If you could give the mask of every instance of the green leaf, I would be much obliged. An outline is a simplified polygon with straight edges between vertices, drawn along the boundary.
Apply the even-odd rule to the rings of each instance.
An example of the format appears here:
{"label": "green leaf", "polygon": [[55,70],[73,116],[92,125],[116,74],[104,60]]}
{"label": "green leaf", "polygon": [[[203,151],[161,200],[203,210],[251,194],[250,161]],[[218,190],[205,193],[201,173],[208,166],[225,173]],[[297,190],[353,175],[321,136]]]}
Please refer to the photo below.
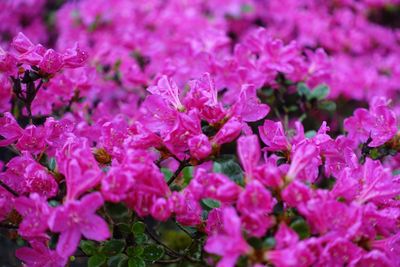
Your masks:
{"label": "green leaf", "polygon": [[106,256],[104,255],[93,255],[95,256],[91,256],[88,261],[88,267],[100,267],[104,264],[106,263]]}
{"label": "green leaf", "polygon": [[148,238],[147,235],[143,234],[138,234],[136,235],[135,236],[135,242],[138,244],[142,244],[146,242]]}
{"label": "green leaf", "polygon": [[87,240],[82,240],[80,243],[80,247],[85,254],[89,256],[93,255],[97,252],[97,248],[95,243],[93,241]]}
{"label": "green leaf", "polygon": [[126,223],[118,223],[117,226],[119,229],[119,230],[125,234],[130,234],[131,232],[131,228],[130,224]]}
{"label": "green leaf", "polygon": [[120,254],[110,257],[108,261],[107,262],[108,267],[123,267],[128,266],[128,259],[129,259],[127,255],[123,254]]}
{"label": "green leaf", "polygon": [[247,4],[243,4],[241,7],[242,14],[243,13],[250,13],[254,10],[252,5]]}
{"label": "green leaf", "polygon": [[400,174],[400,169],[397,169],[392,171],[392,175],[395,176]]}
{"label": "green leaf", "polygon": [[307,131],[305,134],[306,139],[307,138],[311,138],[315,136],[317,133],[315,130],[309,130],[311,131]]}
{"label": "green leaf", "polygon": [[311,92],[307,85],[304,83],[299,83],[297,86],[297,91],[300,96],[303,96],[307,98],[308,100],[311,94]]}
{"label": "green leaf", "polygon": [[275,246],[276,242],[275,238],[273,237],[267,237],[263,242],[263,247],[268,249],[272,249]]}
{"label": "green leaf", "polygon": [[114,255],[120,253],[124,250],[126,244],[124,240],[118,240],[114,239],[116,240],[111,240],[106,242],[100,250],[100,252],[109,255]]}
{"label": "green leaf", "polygon": [[310,236],[310,230],[309,226],[305,220],[301,219],[297,219],[297,220],[290,224],[290,226],[293,230],[297,232],[297,233],[301,239],[304,239]]}
{"label": "green leaf", "polygon": [[219,201],[208,198],[206,198],[201,200],[201,203],[204,209],[205,208],[207,210],[212,210],[212,209],[220,207],[220,203]]}
{"label": "green leaf", "polygon": [[56,161],[54,157],[50,157],[52,158],[49,158],[48,163],[48,167],[50,171],[54,171],[56,167]]}
{"label": "green leaf", "polygon": [[131,229],[133,234],[136,235],[143,234],[145,230],[145,224],[142,222],[138,221],[133,224]]}
{"label": "green leaf", "polygon": [[106,210],[109,215],[114,219],[116,219],[119,221],[125,218],[125,219],[130,217],[130,212],[129,210],[124,204],[120,203],[115,204],[113,203],[106,203]]}
{"label": "green leaf", "polygon": [[134,246],[136,247],[130,246],[132,247],[128,247],[126,251],[127,255],[131,257],[137,256],[141,256],[143,254],[144,248],[141,246]]}
{"label": "green leaf", "polygon": [[173,172],[167,168],[164,168],[164,167],[160,169],[164,176],[165,181],[169,181],[169,180],[173,174]]}
{"label": "green leaf", "polygon": [[334,112],[336,109],[336,104],[335,102],[326,100],[326,101],[319,102],[318,104],[318,108],[322,110],[325,110],[330,112]]}
{"label": "green leaf", "polygon": [[321,100],[325,99],[328,95],[330,90],[326,85],[318,85],[318,86],[314,88],[310,95],[310,99],[314,99]]}
{"label": "green leaf", "polygon": [[188,185],[191,180],[193,176],[193,166],[189,166],[185,167],[182,171],[184,183],[182,184],[186,187]]}
{"label": "green leaf", "polygon": [[231,180],[240,185],[244,185],[244,181],[243,172],[239,164],[235,162],[235,160],[231,158],[225,159],[227,158],[223,158],[221,159],[216,159],[218,160],[214,162],[214,167],[213,165],[214,172],[222,173],[229,177]]}
{"label": "green leaf", "polygon": [[150,262],[153,262],[163,257],[164,253],[164,251],[162,247],[152,244],[144,247],[144,250],[142,256],[143,259]]}
{"label": "green leaf", "polygon": [[138,257],[131,257],[128,262],[128,266],[131,267],[145,267],[146,265],[143,259],[142,259]]}

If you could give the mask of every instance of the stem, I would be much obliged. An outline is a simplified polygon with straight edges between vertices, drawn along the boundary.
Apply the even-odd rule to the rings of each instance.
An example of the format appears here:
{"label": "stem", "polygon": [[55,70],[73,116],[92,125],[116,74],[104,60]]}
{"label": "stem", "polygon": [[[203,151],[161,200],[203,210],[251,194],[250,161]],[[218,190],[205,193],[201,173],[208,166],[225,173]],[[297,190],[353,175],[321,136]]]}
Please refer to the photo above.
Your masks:
{"label": "stem", "polygon": [[18,226],[9,224],[0,224],[0,228],[15,230],[18,229]]}
{"label": "stem", "polygon": [[179,227],[177,228],[181,228],[179,229],[186,233],[189,237],[193,239],[194,238],[190,232],[189,232],[182,226],[177,222],[175,220],[175,224]]}
{"label": "stem", "polygon": [[19,195],[19,194],[7,185],[2,181],[0,179],[0,186],[1,186],[15,197],[18,197]]}
{"label": "stem", "polygon": [[179,175],[183,169],[187,166],[189,166],[187,162],[188,161],[182,161],[175,172],[174,173],[170,178],[167,183],[169,185],[171,185],[174,181]]}
{"label": "stem", "polygon": [[[173,250],[166,245],[162,242],[158,238],[148,227],[146,224],[146,231],[151,238],[157,243],[162,246],[168,251],[165,252],[170,252],[166,254],[170,254],[168,255],[176,257],[181,257],[181,255],[177,252]],[[174,255],[171,255],[172,254]]]}

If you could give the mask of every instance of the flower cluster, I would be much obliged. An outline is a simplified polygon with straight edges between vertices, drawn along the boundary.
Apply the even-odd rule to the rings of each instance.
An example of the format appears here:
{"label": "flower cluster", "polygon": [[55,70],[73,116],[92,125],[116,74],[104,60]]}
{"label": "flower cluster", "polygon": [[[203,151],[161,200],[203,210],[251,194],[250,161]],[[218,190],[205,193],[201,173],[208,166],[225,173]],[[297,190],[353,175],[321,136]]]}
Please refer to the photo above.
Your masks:
{"label": "flower cluster", "polygon": [[400,34],[395,25],[400,4],[397,0],[331,1],[312,1],[204,0],[182,1],[80,0],[54,4],[44,1],[5,1],[2,17],[11,19],[1,26],[0,72],[0,229],[6,228],[16,245],[15,255],[26,266],[65,266],[74,262],[97,266],[140,266],[171,263],[226,267],[241,266],[400,266],[400,153],[399,110],[400,70],[398,66]]}

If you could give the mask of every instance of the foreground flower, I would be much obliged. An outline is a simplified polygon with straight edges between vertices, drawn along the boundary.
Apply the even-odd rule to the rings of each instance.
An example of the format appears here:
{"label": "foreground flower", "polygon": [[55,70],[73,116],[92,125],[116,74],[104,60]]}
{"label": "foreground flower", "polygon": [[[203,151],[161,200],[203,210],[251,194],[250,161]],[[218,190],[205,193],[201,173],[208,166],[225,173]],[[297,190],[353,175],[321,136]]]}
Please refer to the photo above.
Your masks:
{"label": "foreground flower", "polygon": [[210,253],[216,254],[223,257],[218,263],[217,267],[233,267],[240,255],[246,254],[251,249],[243,238],[241,231],[241,225],[240,220],[233,208],[225,208],[222,212],[222,226],[220,231],[213,235],[208,238],[205,246],[205,250]]}
{"label": "foreground flower", "polygon": [[21,248],[16,251],[16,255],[19,259],[23,261],[27,267],[64,267],[67,262],[67,258],[59,255],[56,251],[50,250],[47,246],[42,243],[38,242],[32,242],[31,244],[32,248],[25,247]]}
{"label": "foreground flower", "polygon": [[74,200],[66,202],[63,206],[57,207],[49,219],[49,226],[52,231],[61,233],[60,235],[56,250],[58,254],[67,257],[73,254],[78,245],[82,235],[86,238],[91,240],[102,241],[108,239],[110,236],[110,232],[107,224],[101,217],[95,214],[95,211],[103,205],[104,201],[100,193],[96,192],[97,193],[92,193],[85,196],[80,200]]}

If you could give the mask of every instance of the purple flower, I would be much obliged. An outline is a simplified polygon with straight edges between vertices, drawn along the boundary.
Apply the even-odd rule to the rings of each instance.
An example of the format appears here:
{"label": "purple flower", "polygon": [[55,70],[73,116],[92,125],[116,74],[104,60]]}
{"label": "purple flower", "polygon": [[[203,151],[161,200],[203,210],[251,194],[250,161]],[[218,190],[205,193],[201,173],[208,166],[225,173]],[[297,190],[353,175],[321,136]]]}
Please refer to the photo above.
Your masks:
{"label": "purple flower", "polygon": [[222,226],[219,232],[212,235],[208,238],[204,249],[209,253],[217,254],[223,258],[218,262],[217,267],[233,267],[240,255],[246,254],[250,249],[250,248],[242,236],[241,229],[241,222],[234,209],[230,207],[222,209]]}
{"label": "purple flower", "polygon": [[78,245],[82,235],[88,239],[99,241],[104,241],[110,237],[110,232],[107,223],[99,216],[95,212],[105,203],[100,193],[96,192],[97,193],[91,193],[85,196],[80,200],[72,200],[68,201],[63,205],[55,209],[51,215],[48,222],[51,231],[60,233],[60,235],[56,250],[59,255],[66,257],[73,255]]}
{"label": "purple flower", "polygon": [[21,236],[26,237],[45,237],[47,236],[45,232],[48,227],[47,222],[49,218],[50,214],[50,208],[45,200],[35,193],[31,193],[30,198],[24,197],[20,197],[15,200],[15,209],[20,213],[24,220],[20,223],[18,231]]}
{"label": "purple flower", "polygon": [[17,249],[16,256],[26,264],[26,266],[33,267],[64,267],[67,262],[69,258],[62,256],[55,251],[51,250],[45,245],[39,242],[32,242],[31,244],[32,248],[25,247]]}
{"label": "purple flower", "polygon": [[269,120],[265,120],[263,126],[259,126],[259,131],[261,140],[267,145],[267,150],[271,151],[288,150],[289,150],[291,146],[286,137],[285,134],[282,123],[280,122],[276,122]]}

